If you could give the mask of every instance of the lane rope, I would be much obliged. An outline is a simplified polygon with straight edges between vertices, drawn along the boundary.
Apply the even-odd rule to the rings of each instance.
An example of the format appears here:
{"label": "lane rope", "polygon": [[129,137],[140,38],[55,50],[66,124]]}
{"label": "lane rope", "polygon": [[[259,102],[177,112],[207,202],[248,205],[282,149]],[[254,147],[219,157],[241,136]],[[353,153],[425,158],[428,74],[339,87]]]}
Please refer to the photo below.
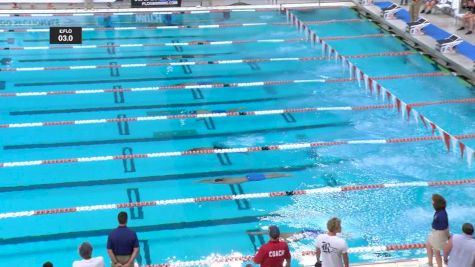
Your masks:
{"label": "lane rope", "polygon": [[[122,68],[159,67],[201,65],[215,65],[238,64],[254,63],[273,62],[309,61],[318,61],[331,59],[333,57],[319,56],[315,56],[313,57],[293,57],[271,58],[236,59],[221,60],[199,61],[175,62],[145,63],[134,63],[110,65],[89,65],[67,66],[37,67],[2,68],[0,68],[0,72],[9,72],[32,71],[48,71],[71,70],[99,69]],[[359,57],[360,58],[368,57],[397,56],[403,56],[413,54],[416,52],[408,51],[402,52],[387,52],[383,53],[353,56],[353,58]]]}
{"label": "lane rope", "polygon": [[[322,52],[324,56],[333,56],[340,57],[343,64],[350,72],[350,79],[356,79],[361,87],[361,81],[364,81],[364,88],[371,94],[385,101],[385,97],[390,104],[396,105],[398,111],[404,118],[407,113],[407,119],[410,120],[411,111],[416,121],[420,119],[426,128],[430,128],[433,134],[437,131],[440,135],[448,151],[452,151],[454,155],[458,151],[462,159],[465,157],[469,166],[471,166],[474,154],[474,150],[457,139],[457,136],[451,134],[429,119],[418,112],[412,107],[402,100],[389,90],[385,88],[378,82],[375,80],[386,80],[384,79],[377,79],[366,74],[359,68],[351,62],[350,62],[346,56],[341,56],[336,50],[323,40],[303,22],[287,9],[286,10],[286,16],[289,23],[296,27],[299,32],[303,32],[307,40],[309,40],[314,47],[317,43],[321,44]],[[372,93],[376,91],[376,95]],[[387,79],[392,76],[387,76]]]}
{"label": "lane rope", "polygon": [[[291,26],[286,22],[257,22],[253,23],[236,23],[218,24],[196,25],[185,25],[163,26],[150,26],[128,27],[86,27],[82,28],[82,32],[107,31],[124,31],[147,30],[162,30],[185,29],[197,29],[220,28],[247,27],[264,26]],[[0,33],[23,32],[30,33],[37,32],[49,32],[49,28],[36,28],[32,29],[22,28],[18,28],[16,29],[0,29]],[[310,21],[306,23],[324,24],[346,22],[349,20],[330,20],[328,21]]]}
{"label": "lane rope", "polygon": [[[37,122],[14,123],[6,124],[0,124],[0,128],[19,128],[42,127],[54,126],[75,125],[101,124],[108,123],[153,121],[181,119],[206,118],[227,117],[259,116],[276,115],[294,113],[320,112],[331,111],[358,111],[384,109],[398,108],[398,105],[386,104],[384,105],[350,106],[311,107],[267,110],[245,111],[238,111],[206,112],[198,113],[197,111],[175,115],[170,115],[148,116],[124,118],[104,118],[98,119],[76,120],[59,121]],[[475,98],[466,98],[464,99],[457,99],[434,101],[419,102],[407,104],[409,108],[416,107],[450,104],[454,104],[475,103]]]}
{"label": "lane rope", "polygon": [[65,49],[85,49],[108,48],[122,48],[145,47],[160,47],[189,46],[212,45],[231,45],[236,44],[259,43],[275,43],[294,42],[298,42],[306,40],[302,38],[294,38],[292,39],[273,39],[251,40],[239,40],[217,41],[193,41],[189,42],[169,43],[139,43],[117,44],[113,44],[109,45],[105,44],[101,45],[75,45],[53,46],[37,46],[15,47],[0,47],[0,50],[42,50]]}
{"label": "lane rope", "polygon": [[[187,84],[181,84],[158,86],[115,89],[86,89],[66,91],[48,91],[0,93],[0,97],[34,97],[41,96],[64,95],[98,94],[103,93],[128,92],[164,91],[171,90],[207,89],[216,89],[223,88],[228,89],[232,88],[255,87],[273,85],[295,84],[308,83],[340,83],[358,81],[356,78],[338,78],[334,79],[326,79],[286,80],[264,81],[243,82],[235,83],[219,83],[197,84],[185,85]],[[376,80],[380,79],[382,80],[401,79],[419,77],[429,77],[446,76],[451,74],[443,72],[436,72],[432,73],[420,74],[414,75],[414,74],[391,76],[374,77],[371,79]]]}
{"label": "lane rope", "polygon": [[256,199],[280,197],[286,197],[323,194],[330,194],[353,191],[361,191],[376,190],[392,188],[405,188],[430,187],[451,186],[468,185],[475,184],[475,178],[443,181],[411,182],[393,183],[343,186],[333,187],[325,187],[313,189],[282,191],[267,192],[243,194],[196,197],[173,199],[122,203],[110,204],[104,204],[62,208],[57,208],[36,210],[0,213],[0,219],[24,217],[43,215],[47,215],[67,213],[88,212],[103,210],[119,209],[140,207],[163,206],[211,202],[229,201],[247,199]]}
{"label": "lane rope", "polygon": [[[174,43],[138,43],[118,44],[114,44],[106,45],[108,44],[98,45],[73,45],[51,46],[37,46],[15,47],[0,47],[0,50],[43,50],[66,49],[86,49],[109,48],[122,48],[145,47],[156,47],[179,46],[189,46],[212,45],[232,45],[236,44],[259,43],[274,43],[297,42],[306,40],[302,38],[294,38],[292,39],[273,39],[251,40],[239,40],[217,41],[197,41]],[[345,40],[349,39],[370,38],[382,38],[388,36],[384,34],[366,34],[364,35],[346,36],[342,36],[322,38],[324,40]]]}
{"label": "lane rope", "polygon": [[[0,168],[47,165],[73,163],[98,162],[119,160],[132,159],[158,158],[197,155],[232,153],[248,153],[265,151],[290,150],[296,150],[307,149],[313,147],[335,146],[342,145],[376,145],[400,143],[408,143],[428,141],[443,140],[443,136],[433,136],[406,137],[383,139],[342,140],[340,141],[322,141],[302,143],[292,143],[276,145],[272,145],[248,147],[240,147],[221,149],[206,149],[179,151],[159,152],[125,155],[109,155],[103,156],[99,155],[90,157],[64,158],[60,159],[49,159],[11,162],[6,162],[0,163]],[[454,138],[461,139],[468,139],[475,138],[475,133],[470,133],[454,136]],[[467,154],[474,156],[474,152],[467,150]]]}

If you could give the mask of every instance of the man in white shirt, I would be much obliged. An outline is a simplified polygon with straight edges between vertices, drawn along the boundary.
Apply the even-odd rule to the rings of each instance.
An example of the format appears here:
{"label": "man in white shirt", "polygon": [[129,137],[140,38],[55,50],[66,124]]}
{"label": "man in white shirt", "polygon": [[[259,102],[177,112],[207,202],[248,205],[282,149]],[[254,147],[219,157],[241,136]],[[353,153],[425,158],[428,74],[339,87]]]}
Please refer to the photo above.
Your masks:
{"label": "man in white shirt", "polygon": [[[341,238],[336,236],[338,232],[341,233],[341,219],[334,217],[329,220],[327,223],[328,234],[322,234],[317,237],[316,248],[317,264],[314,266],[331,267],[349,267],[349,260],[347,252],[348,250],[348,246],[345,240]],[[322,261],[319,261],[321,257]]]}
{"label": "man in white shirt", "polygon": [[86,242],[83,242],[79,248],[79,253],[83,260],[75,261],[73,262],[72,266],[75,267],[105,267],[104,260],[102,256],[92,258],[92,251],[93,249],[90,243]]}
{"label": "man in white shirt", "polygon": [[473,237],[474,229],[473,225],[469,223],[465,223],[462,227],[463,234],[456,234],[451,237],[445,246],[444,251],[444,260],[448,267],[475,267],[475,240]]}

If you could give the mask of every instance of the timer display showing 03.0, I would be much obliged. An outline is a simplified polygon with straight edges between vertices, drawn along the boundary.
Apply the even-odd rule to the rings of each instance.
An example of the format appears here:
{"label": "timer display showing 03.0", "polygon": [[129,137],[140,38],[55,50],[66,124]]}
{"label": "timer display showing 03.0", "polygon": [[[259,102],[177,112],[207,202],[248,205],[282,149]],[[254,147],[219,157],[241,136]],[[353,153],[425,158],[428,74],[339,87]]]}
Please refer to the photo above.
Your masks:
{"label": "timer display showing 03.0", "polygon": [[82,28],[80,27],[50,27],[50,44],[82,44]]}
{"label": "timer display showing 03.0", "polygon": [[58,37],[58,41],[61,42],[68,42],[68,43],[73,41],[74,40],[74,36],[72,35],[59,35]]}

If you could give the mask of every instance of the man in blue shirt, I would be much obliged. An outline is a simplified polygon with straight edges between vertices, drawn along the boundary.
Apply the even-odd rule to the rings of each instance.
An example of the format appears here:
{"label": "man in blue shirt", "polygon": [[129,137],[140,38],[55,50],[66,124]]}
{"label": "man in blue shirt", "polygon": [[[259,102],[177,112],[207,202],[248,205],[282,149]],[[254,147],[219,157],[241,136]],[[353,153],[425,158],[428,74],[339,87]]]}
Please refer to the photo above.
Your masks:
{"label": "man in blue shirt", "polygon": [[132,230],[127,227],[127,222],[128,216],[126,212],[120,212],[118,215],[119,226],[110,233],[108,237],[107,246],[107,250],[110,258],[112,262],[111,267],[133,267],[135,258],[138,254],[139,250],[139,242],[136,233]]}

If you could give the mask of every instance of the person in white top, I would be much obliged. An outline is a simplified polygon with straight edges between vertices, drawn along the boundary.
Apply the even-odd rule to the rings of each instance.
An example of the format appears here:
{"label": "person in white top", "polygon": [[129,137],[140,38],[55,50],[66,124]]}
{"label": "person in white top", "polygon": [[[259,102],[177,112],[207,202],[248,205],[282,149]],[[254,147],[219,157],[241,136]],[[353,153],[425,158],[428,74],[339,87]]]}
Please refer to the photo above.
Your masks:
{"label": "person in white top", "polygon": [[73,262],[72,266],[75,267],[105,267],[104,260],[105,259],[101,256],[92,258],[92,251],[93,249],[90,243],[87,242],[83,242],[79,248],[79,253],[83,260],[75,261]]}
{"label": "person in white top", "polygon": [[335,217],[330,219],[327,223],[328,234],[322,234],[317,237],[316,252],[317,262],[314,266],[331,267],[349,267],[348,246],[345,240],[337,236],[337,233],[341,233],[342,228],[341,225],[341,220]]}
{"label": "person in white top", "polygon": [[463,234],[456,234],[451,237],[447,243],[444,248],[444,260],[448,267],[475,267],[475,240],[473,237],[474,229],[473,225],[469,223],[465,223],[462,227]]}

